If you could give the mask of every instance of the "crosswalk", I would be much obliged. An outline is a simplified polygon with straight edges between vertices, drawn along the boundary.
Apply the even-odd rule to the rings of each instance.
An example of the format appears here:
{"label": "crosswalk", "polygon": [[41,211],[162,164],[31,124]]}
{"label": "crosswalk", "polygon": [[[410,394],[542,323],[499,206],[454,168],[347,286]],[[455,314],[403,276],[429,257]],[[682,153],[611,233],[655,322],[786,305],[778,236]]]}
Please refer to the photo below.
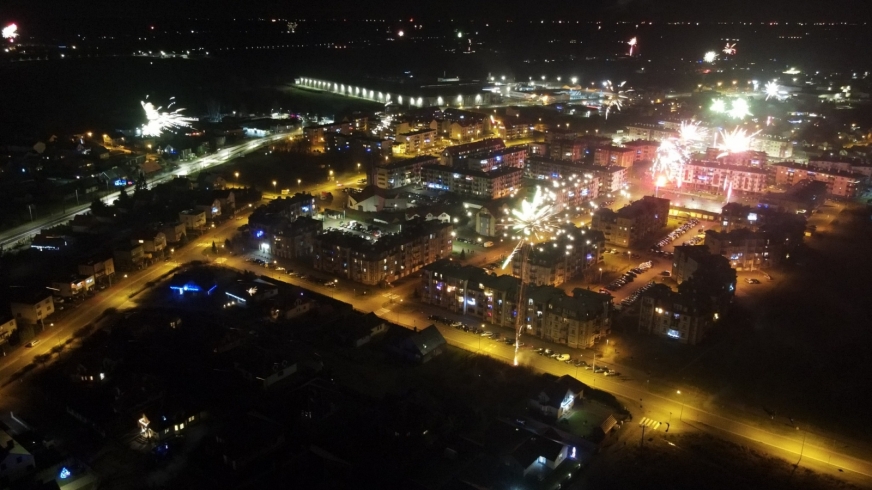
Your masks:
{"label": "crosswalk", "polygon": [[644,417],[640,420],[639,425],[641,427],[645,427],[651,430],[657,430],[661,427],[662,423],[654,420],[647,417]]}
{"label": "crosswalk", "polygon": [[386,308],[381,308],[375,311],[375,312],[377,316],[381,316],[391,312],[390,311],[392,310]]}

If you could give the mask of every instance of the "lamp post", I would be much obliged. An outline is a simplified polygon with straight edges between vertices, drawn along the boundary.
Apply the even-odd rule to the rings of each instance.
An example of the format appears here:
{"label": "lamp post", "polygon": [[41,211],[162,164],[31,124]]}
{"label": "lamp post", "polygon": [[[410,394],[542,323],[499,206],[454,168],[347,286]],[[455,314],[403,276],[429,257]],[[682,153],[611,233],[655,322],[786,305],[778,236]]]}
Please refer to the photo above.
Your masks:
{"label": "lamp post", "polygon": [[235,172],[234,173],[237,183],[238,185],[239,172],[237,171]]}
{"label": "lamp post", "polygon": [[274,180],[273,179],[272,184],[274,188],[274,193],[276,193],[276,190],[277,182],[278,181]]}
{"label": "lamp post", "polygon": [[628,256],[628,270],[631,266],[631,258],[632,256],[631,251],[628,250],[627,252]]}
{"label": "lamp post", "polygon": [[[680,400],[681,408],[679,420],[682,421],[684,404],[683,401]],[[677,394],[680,395],[681,395],[681,391],[679,390],[677,390]]]}
{"label": "lamp post", "polygon": [[301,179],[298,178],[297,180],[298,186],[298,190],[301,186]]}

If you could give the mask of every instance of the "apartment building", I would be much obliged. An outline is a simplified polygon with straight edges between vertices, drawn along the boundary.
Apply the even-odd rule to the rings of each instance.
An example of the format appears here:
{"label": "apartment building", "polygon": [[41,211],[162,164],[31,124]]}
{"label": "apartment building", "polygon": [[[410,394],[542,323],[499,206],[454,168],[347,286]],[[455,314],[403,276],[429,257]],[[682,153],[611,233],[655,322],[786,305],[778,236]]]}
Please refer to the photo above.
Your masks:
{"label": "apartment building", "polygon": [[641,200],[635,201],[617,211],[604,208],[598,209],[594,214],[591,225],[592,229],[603,233],[608,244],[626,247],[635,247],[641,245],[644,238],[663,229],[667,223],[670,200],[648,196],[644,196]]}
{"label": "apartment building", "polygon": [[402,133],[397,136],[397,141],[405,144],[405,153],[411,155],[416,155],[430,150],[436,144],[437,132],[435,129],[425,128]]}
{"label": "apartment building", "polygon": [[522,253],[515,254],[512,264],[512,275],[523,278],[524,282],[534,285],[545,285],[558,286],[572,279],[591,273],[596,270],[603,261],[603,251],[605,247],[605,238],[602,232],[592,230],[588,228],[579,228],[570,224],[562,228],[563,232],[550,241],[529,246],[523,251],[527,256],[526,265],[521,259]]}
{"label": "apartment building", "polygon": [[640,302],[639,330],[664,338],[673,339],[683,344],[694,345],[700,342],[715,323],[715,312],[711,309],[694,302],[687,297],[671,290],[667,285],[658,284],[641,295]]}
{"label": "apartment building", "polygon": [[765,192],[768,186],[768,176],[767,171],[759,167],[731,165],[713,162],[694,160],[685,165],[683,175],[683,186],[695,190],[702,190],[719,194],[726,194],[730,189],[734,192],[741,192],[759,194]]}
{"label": "apartment building", "polygon": [[655,160],[657,151],[660,145],[659,143],[660,142],[642,139],[638,139],[624,143],[624,146],[633,150],[634,154],[633,159],[634,163],[639,162],[645,162],[650,163]]}
{"label": "apartment building", "polygon": [[852,198],[856,196],[861,182],[867,178],[862,174],[851,171],[847,172],[836,169],[827,170],[793,162],[775,163],[775,181],[777,185],[791,185],[806,179],[825,183],[827,194],[843,198]]}
{"label": "apartment building", "polygon": [[660,141],[678,136],[678,132],[675,130],[667,128],[663,126],[652,124],[638,124],[627,127],[627,138],[631,140],[645,140]]}
{"label": "apartment building", "polygon": [[597,339],[608,334],[610,329],[611,296],[579,288],[574,289],[572,296],[568,296],[563,290],[552,286],[529,286],[527,297],[526,325],[524,333],[572,348],[585,348],[592,347]]}
{"label": "apartment building", "polygon": [[627,175],[627,168],[623,167],[611,166],[606,167],[594,165],[588,165],[553,159],[537,155],[528,157],[525,174],[525,178],[540,180],[555,180],[564,182],[573,176],[582,176],[590,179],[597,178],[597,191],[595,196],[615,192],[621,189],[626,181]]}
{"label": "apartment building", "polygon": [[499,138],[487,138],[482,140],[470,143],[456,145],[447,147],[441,154],[440,159],[442,165],[449,166],[454,166],[458,160],[471,154],[484,151],[488,151],[502,149],[506,147],[503,140]]}
{"label": "apartment building", "polygon": [[632,148],[613,146],[597,147],[594,152],[594,164],[601,166],[618,166],[627,168],[632,167],[635,161],[636,154],[636,150]]}
{"label": "apartment building", "polygon": [[9,293],[11,313],[19,326],[24,325],[40,323],[55,311],[53,298],[49,291],[44,289],[10,288]]}
{"label": "apartment building", "polygon": [[521,187],[524,170],[520,168],[505,167],[489,172],[459,168],[452,168],[439,165],[425,165],[422,170],[422,184],[429,189],[448,191],[462,196],[475,197],[481,199],[496,199],[508,196],[512,194]]}
{"label": "apartment building", "polygon": [[562,160],[574,162],[580,161],[584,158],[586,146],[583,140],[576,138],[572,139],[557,139],[549,144],[549,155],[551,159],[558,160]]}
{"label": "apartment building", "polygon": [[426,165],[436,165],[440,162],[438,157],[429,155],[422,155],[414,158],[397,160],[374,167],[374,182],[377,187],[384,189],[391,189],[419,183],[421,180],[421,174],[422,168]]}
{"label": "apartment building", "polygon": [[485,172],[489,172],[504,167],[525,168],[526,164],[527,150],[524,146],[517,146],[485,151],[468,154],[458,161],[457,167],[466,167],[472,170],[480,170]]}
{"label": "apartment building", "polygon": [[313,249],[314,269],[367,285],[385,285],[416,272],[426,265],[445,257],[449,257],[452,251],[452,225],[437,220],[427,221],[417,220],[404,224],[401,232],[384,236],[373,243],[360,236],[347,234],[335,229],[315,236]]}
{"label": "apartment building", "polygon": [[[779,265],[784,258],[786,248],[795,245],[790,243],[791,237],[784,233],[776,231],[753,231],[749,229],[735,229],[728,232],[720,232],[708,229],[705,233],[705,245],[712,254],[726,258],[732,267],[738,271],[748,271],[768,268]],[[800,239],[794,236],[794,242]],[[676,258],[678,254],[676,246]]]}

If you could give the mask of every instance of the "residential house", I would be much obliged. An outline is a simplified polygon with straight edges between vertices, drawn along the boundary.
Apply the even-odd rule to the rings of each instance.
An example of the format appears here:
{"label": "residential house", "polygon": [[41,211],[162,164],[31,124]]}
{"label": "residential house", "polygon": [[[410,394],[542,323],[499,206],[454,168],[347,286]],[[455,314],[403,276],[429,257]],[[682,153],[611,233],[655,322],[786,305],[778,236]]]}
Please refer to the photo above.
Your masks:
{"label": "residential house", "polygon": [[349,192],[347,203],[347,207],[358,211],[369,212],[379,212],[385,210],[402,210],[408,208],[408,200],[399,194],[393,193],[387,193],[386,190],[373,185],[369,185],[359,192]]}
{"label": "residential house", "polygon": [[99,233],[99,228],[101,224],[97,218],[97,217],[92,214],[89,213],[85,214],[77,214],[71,222],[72,232],[79,233],[94,234]]}
{"label": "residential house", "polygon": [[31,324],[35,324],[41,322],[55,312],[53,297],[46,289],[10,288],[10,307],[11,313],[16,321],[18,326]]}
{"label": "residential house", "polygon": [[287,378],[297,372],[297,363],[286,359],[283,355],[278,352],[255,346],[234,349],[231,353],[234,354],[234,367],[241,374],[243,378],[261,388],[266,389]]}
{"label": "residential house", "polygon": [[53,281],[50,289],[54,290],[56,294],[64,298],[69,298],[78,296],[86,293],[95,287],[95,278],[93,275],[73,274],[72,275]]}
{"label": "residential house", "polygon": [[212,220],[220,216],[222,212],[221,200],[211,195],[211,193],[197,199],[194,206],[195,210],[203,212],[207,220]]}
{"label": "residential house", "polygon": [[234,423],[225,425],[215,438],[218,448],[218,453],[223,463],[234,471],[242,471],[246,469],[252,464],[270,455],[283,446],[285,442],[284,427],[277,422],[256,411],[251,411],[243,415],[234,418]]}
{"label": "residential house", "polygon": [[476,233],[483,236],[491,237],[495,237],[502,234],[505,230],[499,226],[506,218],[511,208],[509,204],[508,200],[503,199],[499,200],[492,200],[486,202],[474,212],[474,228]]}
{"label": "residential house", "polygon": [[528,402],[529,407],[556,421],[569,416],[576,401],[583,397],[585,385],[576,379],[568,375],[564,375],[547,384],[533,397]]}
{"label": "residential house", "polygon": [[209,416],[206,412],[198,409],[180,406],[171,407],[163,406],[146,409],[137,420],[137,425],[143,437],[155,443],[167,440],[176,437],[183,437],[190,427],[198,424]]}
{"label": "residential house", "polygon": [[86,260],[78,265],[78,274],[85,276],[93,276],[95,283],[100,283],[104,281],[110,281],[114,277],[115,271],[114,261],[113,257],[97,256]]}
{"label": "residential house", "polygon": [[15,331],[17,327],[17,323],[15,318],[11,316],[0,316],[0,345],[7,343],[11,334]]}
{"label": "residential house", "polygon": [[34,456],[6,430],[0,430],[0,487],[9,488],[12,483],[25,477],[33,473],[36,468],[36,464]]}
{"label": "residential house", "polygon": [[[163,225],[160,231],[164,233],[167,243],[180,243],[185,236],[186,238],[187,223],[183,221],[173,223],[170,223]],[[203,224],[199,226],[205,226],[205,218]]]}
{"label": "residential house", "polygon": [[206,224],[206,213],[201,210],[195,210],[184,210],[179,213],[179,221],[184,224],[186,230],[202,230]]}
{"label": "residential house", "polygon": [[264,281],[258,280],[253,281],[239,281],[227,287],[225,294],[229,304],[245,307],[253,305],[278,296],[278,288],[274,285]]}
{"label": "residential house", "polygon": [[403,328],[396,328],[390,329],[384,342],[386,349],[391,353],[404,360],[419,363],[426,363],[441,354],[447,344],[445,339],[434,324],[420,330],[411,330]]}
{"label": "residential house", "polygon": [[367,314],[362,315],[355,313],[348,317],[341,318],[336,320],[331,327],[336,337],[341,343],[355,347],[359,347],[368,343],[375,337],[386,332],[389,327],[389,323],[371,312]]}
{"label": "residential house", "polygon": [[33,239],[31,243],[31,247],[40,251],[59,251],[71,244],[71,240],[66,237],[51,235],[45,232],[39,232]]}
{"label": "residential house", "polygon": [[121,244],[113,250],[114,261],[121,270],[130,270],[141,269],[146,258],[144,250],[144,245],[137,242],[138,243],[129,243]]}
{"label": "residential house", "polygon": [[149,257],[154,258],[163,256],[167,243],[166,235],[160,231],[143,229],[133,233],[130,239],[130,243],[134,245],[138,244],[142,245],[144,253]]}

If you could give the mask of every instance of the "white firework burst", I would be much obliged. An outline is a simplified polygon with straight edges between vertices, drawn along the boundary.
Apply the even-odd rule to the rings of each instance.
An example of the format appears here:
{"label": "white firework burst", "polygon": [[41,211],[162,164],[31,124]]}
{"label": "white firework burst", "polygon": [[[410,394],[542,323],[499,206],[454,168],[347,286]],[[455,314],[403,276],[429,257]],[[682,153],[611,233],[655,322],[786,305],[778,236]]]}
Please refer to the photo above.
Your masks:
{"label": "white firework burst", "polygon": [[672,183],[677,187],[681,187],[683,180],[684,167],[689,160],[692,152],[692,145],[706,138],[707,129],[700,127],[700,122],[682,121],[677,137],[669,138],[662,141],[656,152],[652,168],[652,175],[658,187],[662,187],[668,183]]}
{"label": "white firework burst", "polygon": [[500,225],[507,231],[512,233],[511,238],[519,240],[516,245],[503,263],[501,268],[505,269],[511,262],[512,258],[520,251],[522,255],[522,260],[517,304],[515,349],[514,364],[517,365],[521,331],[523,326],[521,309],[523,300],[524,282],[524,272],[526,268],[527,253],[525,247],[530,246],[558,232],[560,223],[556,216],[557,210],[553,193],[537,187],[532,201],[522,200],[520,208],[512,210],[506,223]]}
{"label": "white firework burst", "polygon": [[720,130],[720,142],[718,142],[717,134],[715,140],[715,146],[722,152],[715,157],[719,159],[725,156],[732,154],[745,152],[750,150],[752,140],[760,131],[748,134],[747,131],[737,126],[737,127],[730,131],[724,130]]}
{"label": "white firework burst", "polygon": [[629,56],[633,56],[635,47],[637,46],[637,39],[635,36],[626,43],[630,46],[629,52]]}
{"label": "white firework burst", "polygon": [[727,109],[726,102],[722,99],[716,99],[712,101],[711,110],[716,113],[726,113]]}
{"label": "white firework burst", "polygon": [[766,100],[773,99],[780,101],[783,97],[780,92],[780,87],[778,83],[774,81],[767,82],[764,87],[764,91],[766,95]]}
{"label": "white firework burst", "polygon": [[731,118],[738,119],[743,119],[748,116],[752,115],[749,110],[749,106],[746,100],[741,98],[737,98],[732,101],[730,110],[726,112]]}
{"label": "white firework burst", "polygon": [[725,47],[722,51],[725,55],[735,55],[737,51],[736,49],[736,45],[735,43],[731,44],[728,42]]}
{"label": "white firework burst", "polygon": [[164,132],[191,126],[190,122],[196,120],[180,114],[185,108],[179,108],[169,112],[169,110],[175,103],[172,97],[172,101],[164,112],[163,107],[156,107],[150,102],[142,101],[141,104],[146,116],[147,122],[140,129],[143,136],[158,137]]}
{"label": "white firework burst", "polygon": [[717,59],[718,55],[717,52],[713,51],[709,51],[704,54],[703,59],[706,63],[714,63]]}
{"label": "white firework burst", "polygon": [[622,82],[616,87],[608,80],[603,82],[605,95],[605,100],[602,104],[606,107],[605,116],[606,120],[609,114],[613,109],[619,111],[622,109],[623,101],[628,98],[627,93],[632,91],[632,89],[622,89],[627,82]]}
{"label": "white firework burst", "polygon": [[20,35],[17,33],[18,27],[15,23],[12,23],[2,29],[2,37],[9,40],[11,42]]}

